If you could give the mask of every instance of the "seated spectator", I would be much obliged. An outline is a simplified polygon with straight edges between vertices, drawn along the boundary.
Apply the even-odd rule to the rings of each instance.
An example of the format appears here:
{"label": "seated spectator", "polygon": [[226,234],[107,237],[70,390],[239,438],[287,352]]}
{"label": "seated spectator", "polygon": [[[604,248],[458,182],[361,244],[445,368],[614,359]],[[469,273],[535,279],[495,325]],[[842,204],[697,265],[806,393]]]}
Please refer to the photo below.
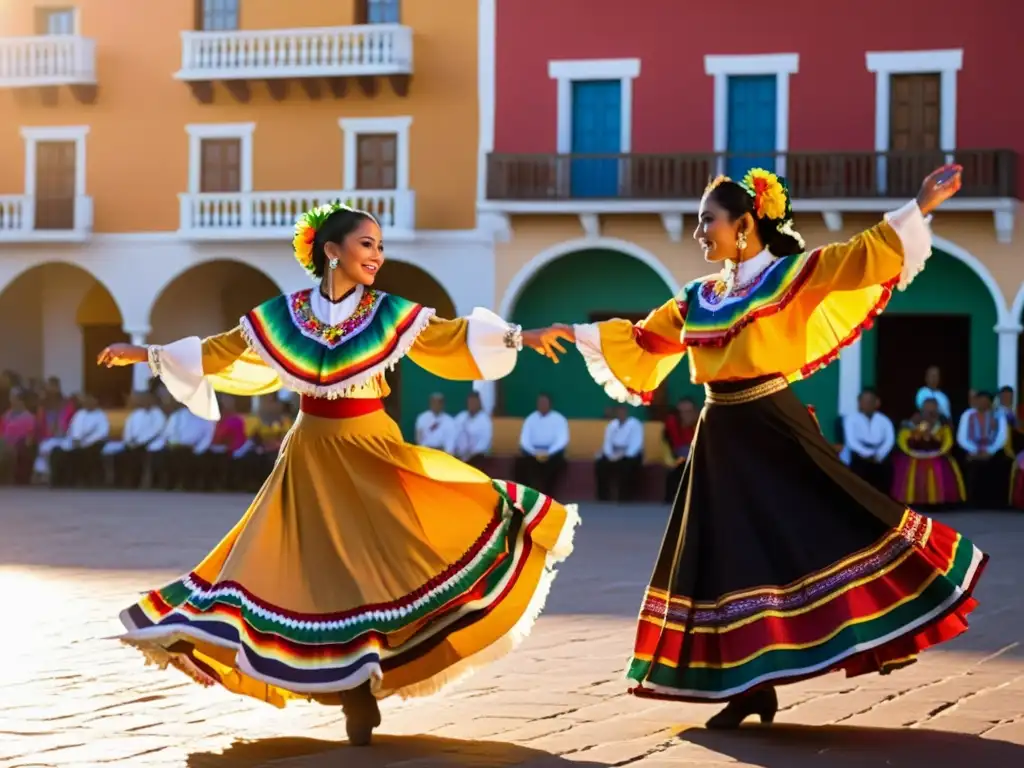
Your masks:
{"label": "seated spectator", "polygon": [[218,398],[220,402],[221,420],[217,422],[209,452],[209,472],[205,480],[205,486],[211,489],[234,489],[241,486],[234,468],[237,453],[246,442],[246,419],[236,411],[236,399],[229,395],[222,395]]}
{"label": "seated spectator", "polygon": [[103,454],[110,457],[113,465],[114,486],[125,488],[139,488],[147,470],[151,469],[148,459],[153,452],[163,448],[163,437],[166,426],[167,418],[152,394],[147,392],[133,394],[129,399],[129,406],[132,410],[126,419],[121,440],[108,442],[103,449]]}
{"label": "seated spectator", "polygon": [[428,410],[419,415],[415,423],[415,444],[453,454],[456,435],[456,428],[453,418],[445,412],[445,400],[443,394],[435,393],[430,397]]}
{"label": "seated spectator", "polygon": [[966,499],[965,486],[959,467],[952,454],[955,442],[952,430],[940,413],[937,401],[933,398],[926,398],[920,411],[902,425],[897,435],[897,448],[893,457],[894,473],[891,496],[902,503],[917,508],[940,508],[961,505]]}
{"label": "seated spectator", "polygon": [[471,392],[467,397],[467,408],[456,416],[454,426],[455,435],[454,446],[454,455],[467,464],[479,468],[484,457],[490,452],[493,436],[493,427],[490,415],[483,410],[480,395],[476,392]]}
{"label": "seated spectator", "polygon": [[255,490],[260,487],[272,471],[285,437],[294,422],[286,413],[286,404],[275,398],[260,398],[258,409],[258,421],[248,440],[236,453],[238,475],[246,490]]}
{"label": "seated spectator", "polygon": [[961,451],[965,476],[968,502],[973,506],[985,509],[1005,508],[1007,504],[1006,492],[1010,467],[1003,450],[1007,439],[1007,425],[1005,419],[993,410],[991,393],[980,391],[974,396],[974,407],[968,409],[961,417],[957,433],[957,442]]}
{"label": "seated spectator", "polygon": [[69,424],[67,434],[50,454],[50,479],[52,487],[71,487],[76,486],[95,487],[103,482],[102,450],[109,436],[110,426],[106,413],[98,407],[97,399],[89,393],[81,395],[81,407],[74,415]]}
{"label": "seated spectator", "polygon": [[39,410],[38,448],[34,466],[34,474],[38,482],[47,482],[50,473],[49,457],[53,449],[61,445],[66,435],[72,418],[79,408],[79,397],[75,395],[65,398],[61,392],[59,380],[53,377],[48,380]]}
{"label": "seated spectator", "polygon": [[23,398],[18,391],[13,391],[8,394],[9,408],[0,417],[0,485],[27,485],[31,481],[32,467],[36,448],[37,422],[33,414],[27,409]]}
{"label": "seated spectator", "polygon": [[858,411],[845,417],[843,431],[850,458],[849,466],[854,473],[883,493],[887,494],[891,491],[892,478],[889,457],[896,440],[894,427],[891,420],[877,409],[881,403],[875,392],[869,388],[860,393],[858,400]]}
{"label": "seated spectator", "polygon": [[918,391],[915,398],[915,408],[919,411],[923,408],[923,404],[926,399],[933,399],[938,403],[939,412],[947,421],[952,419],[950,402],[946,394],[940,389],[941,383],[941,376],[940,369],[936,366],[931,366],[925,371],[924,384]]}
{"label": "seated spectator", "polygon": [[549,496],[554,496],[556,486],[567,466],[564,454],[570,437],[568,420],[560,413],[553,410],[550,397],[545,393],[537,397],[537,409],[524,420],[520,437],[521,455],[516,459],[515,473],[517,482]]}
{"label": "seated spectator", "polygon": [[695,432],[698,419],[698,410],[694,401],[687,396],[678,400],[675,411],[667,416],[664,423],[663,438],[667,451],[665,463],[669,469],[666,479],[664,499],[666,503],[672,503],[681,484],[683,473]]}
{"label": "seated spectator", "polygon": [[598,501],[612,501],[614,488],[616,501],[624,502],[635,499],[637,481],[643,464],[644,432],[643,424],[629,413],[628,408],[624,405],[617,405],[614,410],[614,417],[606,426],[601,453],[595,464],[595,471]]}
{"label": "seated spectator", "polygon": [[161,440],[161,450],[151,452],[151,463],[153,474],[153,485],[167,490],[199,490],[202,471],[202,459],[211,446],[216,423],[197,416],[183,406],[174,411],[168,419]]}

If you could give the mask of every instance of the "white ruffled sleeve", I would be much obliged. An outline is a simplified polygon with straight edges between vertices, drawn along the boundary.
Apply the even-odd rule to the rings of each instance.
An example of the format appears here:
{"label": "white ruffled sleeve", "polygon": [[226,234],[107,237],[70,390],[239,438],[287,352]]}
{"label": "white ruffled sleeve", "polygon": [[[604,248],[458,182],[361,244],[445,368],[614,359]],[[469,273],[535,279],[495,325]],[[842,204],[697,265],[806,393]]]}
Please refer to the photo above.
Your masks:
{"label": "white ruffled sleeve", "polygon": [[929,224],[931,217],[925,217],[921,211],[916,200],[912,200],[900,208],[885,215],[885,218],[899,238],[903,247],[904,257],[903,266],[897,287],[901,290],[905,290],[923,269],[932,249],[932,237]]}
{"label": "white ruffled sleeve", "polygon": [[211,421],[218,421],[220,417],[219,407],[214,389],[210,381],[204,376],[202,358],[202,341],[196,336],[184,338],[166,345],[153,345],[148,348],[149,365],[153,375],[160,378],[170,394],[198,417]]}
{"label": "white ruffled sleeve", "polygon": [[467,318],[466,342],[470,353],[484,380],[498,380],[510,374],[515,367],[518,355],[518,349],[515,340],[518,327],[507,322],[491,311],[477,306]]}

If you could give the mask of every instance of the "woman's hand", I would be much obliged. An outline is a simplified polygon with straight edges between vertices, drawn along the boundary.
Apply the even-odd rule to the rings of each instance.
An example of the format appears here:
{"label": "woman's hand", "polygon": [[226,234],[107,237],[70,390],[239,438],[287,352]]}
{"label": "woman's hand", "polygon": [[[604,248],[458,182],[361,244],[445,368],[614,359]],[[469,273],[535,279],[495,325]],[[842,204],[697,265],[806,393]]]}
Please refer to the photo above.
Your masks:
{"label": "woman's hand", "polygon": [[575,344],[575,335],[571,326],[560,324],[554,324],[547,328],[523,331],[522,336],[523,344],[557,363],[559,362],[558,355],[566,352],[565,348],[559,343],[559,339]]}
{"label": "woman's hand", "polygon": [[97,364],[101,366],[114,367],[148,362],[148,351],[146,347],[118,342],[107,347],[98,355]]}
{"label": "woman's hand", "polygon": [[938,169],[925,178],[916,199],[919,207],[924,215],[929,215],[940,205],[955,194],[961,187],[962,166],[955,164],[948,164]]}

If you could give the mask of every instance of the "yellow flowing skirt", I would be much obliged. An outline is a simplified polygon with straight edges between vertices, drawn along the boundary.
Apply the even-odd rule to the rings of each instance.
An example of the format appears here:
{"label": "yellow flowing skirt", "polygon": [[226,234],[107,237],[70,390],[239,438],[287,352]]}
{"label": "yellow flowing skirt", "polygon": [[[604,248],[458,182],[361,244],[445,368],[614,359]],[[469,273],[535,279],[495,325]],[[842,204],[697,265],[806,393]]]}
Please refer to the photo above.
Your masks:
{"label": "yellow flowing skirt", "polygon": [[120,639],[139,648],[152,663],[175,666],[203,684],[220,686],[280,706],[295,698],[339,704],[339,693],[369,681],[376,697],[429,695],[451,680],[507,653],[527,634],[543,606],[555,572],[553,566],[570,554],[578,513],[529,488],[496,480],[444,453],[405,443],[397,426],[382,410],[351,418],[324,418],[302,413],[286,439],[273,472],[241,520],[191,573],[149,594],[120,614],[127,631]]}

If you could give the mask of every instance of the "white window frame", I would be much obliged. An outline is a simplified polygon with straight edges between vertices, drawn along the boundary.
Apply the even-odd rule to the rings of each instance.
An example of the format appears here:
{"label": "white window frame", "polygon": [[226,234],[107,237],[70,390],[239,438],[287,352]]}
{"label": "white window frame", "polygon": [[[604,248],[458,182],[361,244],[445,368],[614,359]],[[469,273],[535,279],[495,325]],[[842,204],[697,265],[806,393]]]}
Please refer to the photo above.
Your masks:
{"label": "white window frame", "polygon": [[41,34],[48,35],[60,35],[64,33],[52,33],[49,29],[49,22],[52,16],[59,14],[67,14],[71,15],[72,31],[66,34],[74,35],[78,35],[80,20],[80,12],[78,8],[71,5],[63,6],[55,5],[51,7],[42,7],[37,9],[46,15],[47,29]]}
{"label": "white window frame", "polygon": [[217,123],[189,124],[184,127],[189,139],[188,194],[199,194],[201,189],[202,167],[202,151],[201,147],[203,139],[240,139],[240,193],[249,193],[253,191],[253,135],[257,123]]}
{"label": "white window frame", "polygon": [[890,87],[892,75],[915,74],[940,74],[940,149],[949,152],[956,150],[957,84],[957,75],[963,66],[963,49],[948,49],[944,50],[893,52],[866,52],[866,69],[876,75],[875,149],[880,152],[888,151],[890,140]]}
{"label": "white window frame", "polygon": [[397,117],[341,118],[338,123],[343,135],[343,187],[345,191],[356,191],[358,163],[358,136],[368,134],[391,134],[396,136],[396,191],[409,191],[410,173],[410,148],[409,139],[412,116],[395,116]]}
{"label": "white window frame", "polygon": [[626,154],[632,152],[633,82],[640,74],[642,61],[638,58],[620,59],[553,60],[548,61],[548,74],[557,84],[556,150],[558,154],[569,154],[572,150],[573,83],[585,81],[619,80],[621,89],[620,106],[620,153]]}
{"label": "white window frame", "polygon": [[[775,172],[784,175],[786,171],[786,154],[788,150],[790,106],[790,76],[799,73],[799,53],[778,53],[774,54],[733,55],[706,55],[704,59],[706,74],[714,77],[714,124],[713,143],[715,154],[728,152],[728,85],[730,76],[761,75],[774,75],[776,79],[776,163]],[[725,159],[719,156],[717,172],[724,173]]]}
{"label": "white window frame", "polygon": [[40,142],[75,142],[75,197],[86,197],[86,138],[90,130],[90,126],[82,125],[80,126],[34,127],[21,127],[21,135],[25,143],[25,162],[24,195],[28,197],[34,197],[36,193],[36,145]]}

